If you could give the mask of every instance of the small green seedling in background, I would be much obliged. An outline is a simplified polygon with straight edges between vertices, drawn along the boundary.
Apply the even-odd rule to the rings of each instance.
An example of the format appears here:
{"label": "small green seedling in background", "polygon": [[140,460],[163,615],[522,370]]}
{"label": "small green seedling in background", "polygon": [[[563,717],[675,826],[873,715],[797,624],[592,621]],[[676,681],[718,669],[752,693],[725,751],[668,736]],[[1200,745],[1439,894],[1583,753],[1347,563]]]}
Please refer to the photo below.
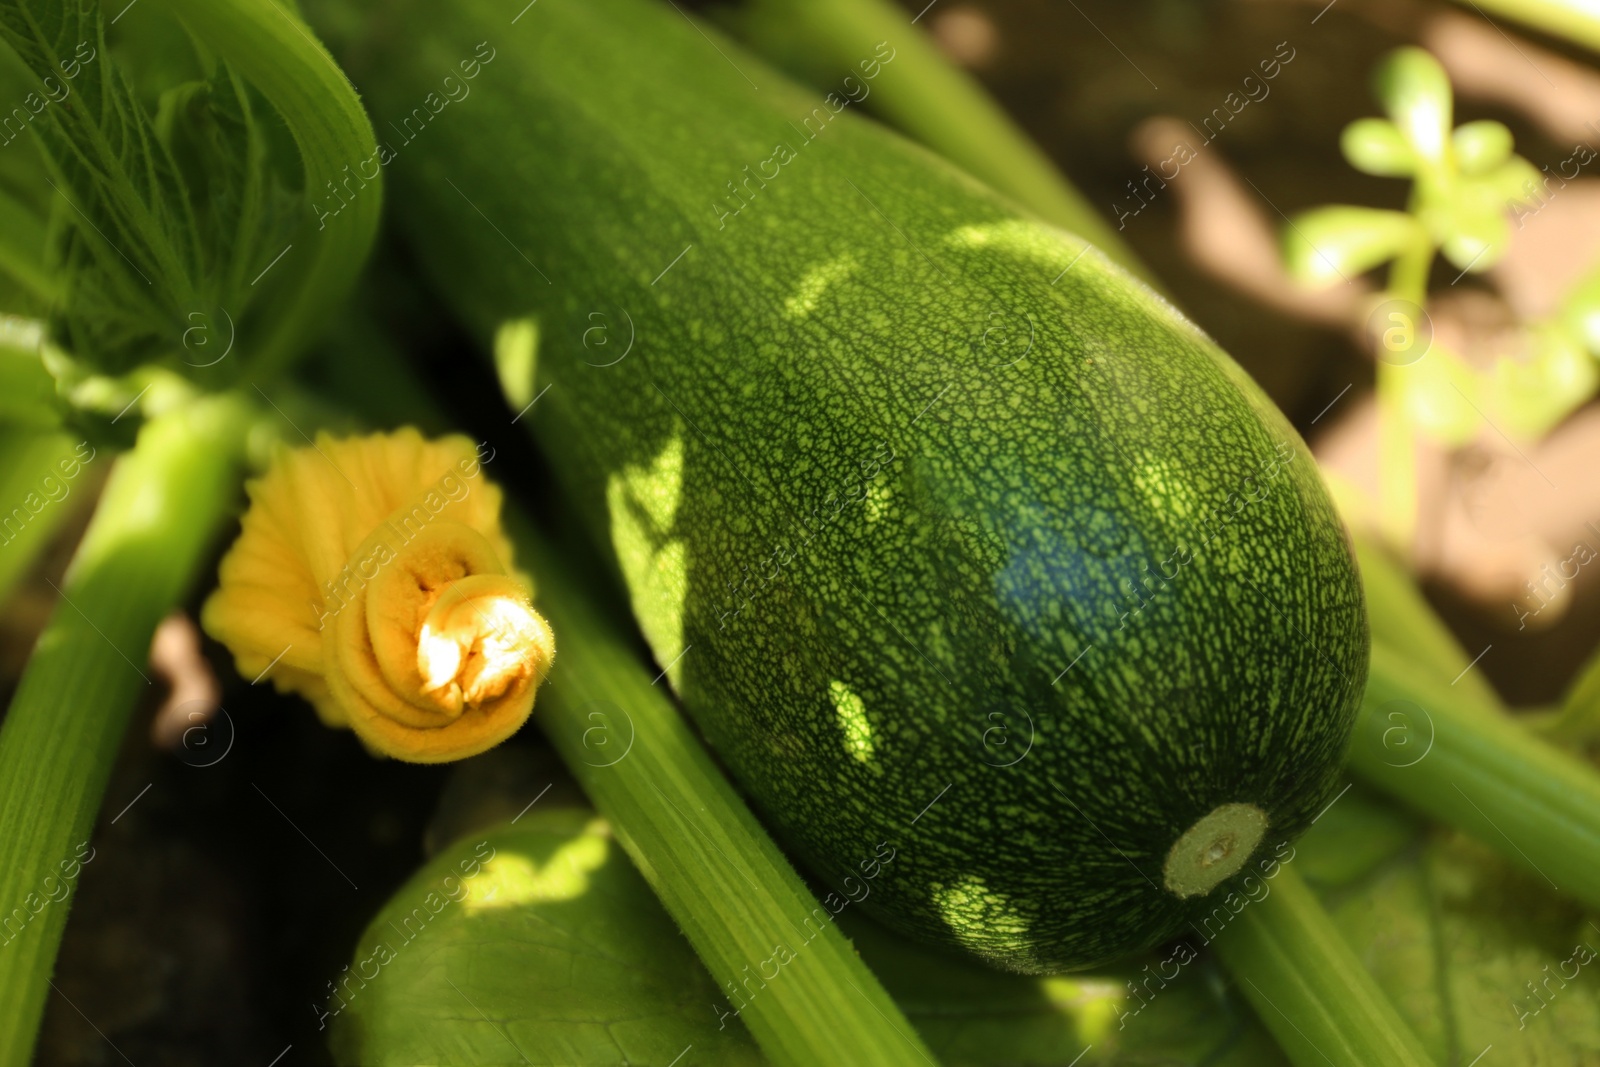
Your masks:
{"label": "small green seedling in background", "polygon": [[[1438,61],[1421,49],[1407,46],[1390,54],[1376,71],[1375,92],[1388,117],[1358,119],[1344,130],[1340,145],[1349,164],[1366,174],[1412,179],[1412,189],[1404,212],[1343,204],[1318,207],[1293,219],[1285,231],[1285,257],[1293,277],[1312,286],[1328,286],[1388,264],[1387,282],[1368,310],[1368,333],[1377,356],[1382,466],[1380,497],[1381,524],[1390,543],[1403,550],[1409,546],[1416,516],[1415,434],[1450,450],[1463,447],[1487,426],[1516,438],[1538,439],[1593,394],[1600,374],[1592,357],[1600,353],[1600,272],[1583,281],[1549,319],[1524,323],[1488,368],[1479,368],[1434,339],[1427,282],[1436,256],[1442,254],[1458,275],[1484,272],[1503,258],[1515,233],[1566,185],[1566,178],[1540,170],[1514,152],[1511,132],[1499,121],[1479,120],[1452,127],[1453,100],[1449,79]],[[1581,145],[1573,161],[1588,162],[1596,153]]]}

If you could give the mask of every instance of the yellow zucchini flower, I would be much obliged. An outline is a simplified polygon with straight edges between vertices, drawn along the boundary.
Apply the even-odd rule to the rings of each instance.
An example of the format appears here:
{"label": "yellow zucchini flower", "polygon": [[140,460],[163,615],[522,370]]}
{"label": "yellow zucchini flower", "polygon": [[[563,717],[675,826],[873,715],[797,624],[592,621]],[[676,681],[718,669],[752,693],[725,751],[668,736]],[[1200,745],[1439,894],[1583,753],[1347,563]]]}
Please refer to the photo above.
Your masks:
{"label": "yellow zucchini flower", "polygon": [[321,433],[312,447],[282,450],[264,475],[246,486],[251,502],[240,534],[219,567],[219,586],[203,606],[204,631],[229,648],[244,678],[270,676],[277,689],[306,697],[326,725],[352,729],[372,751],[410,762],[435,764],[475,755],[506,739],[525,722],[555,653],[551,629],[532,606],[530,582],[511,570],[512,548],[500,526],[501,490],[481,475],[482,463],[473,442],[459,435],[428,441],[410,426],[393,433],[338,439]]}

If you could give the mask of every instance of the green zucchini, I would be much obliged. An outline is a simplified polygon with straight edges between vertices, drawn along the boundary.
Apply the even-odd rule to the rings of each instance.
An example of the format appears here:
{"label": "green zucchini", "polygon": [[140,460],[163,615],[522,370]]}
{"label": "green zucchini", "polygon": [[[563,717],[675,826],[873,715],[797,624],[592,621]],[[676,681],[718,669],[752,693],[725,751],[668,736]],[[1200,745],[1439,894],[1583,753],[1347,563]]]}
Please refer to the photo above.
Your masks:
{"label": "green zucchini", "polygon": [[856,901],[899,929],[1015,970],[1039,973],[1093,965],[1156,943],[1250,872],[1266,877],[1330,798],[1366,676],[1367,634],[1360,584],[1346,538],[1302,441],[1250,379],[1194,325],[1083,241],[1039,222],[954,168],[859,116],[852,105],[897,50],[886,40],[820,100],[667,5],[638,0],[462,0],[442,19],[433,4],[370,4],[346,63],[373,110],[400,225],[447,303],[485,340],[499,336],[509,390],[591,533],[613,549],[643,634],[688,713],[775,831],[830,886],[829,909]]}

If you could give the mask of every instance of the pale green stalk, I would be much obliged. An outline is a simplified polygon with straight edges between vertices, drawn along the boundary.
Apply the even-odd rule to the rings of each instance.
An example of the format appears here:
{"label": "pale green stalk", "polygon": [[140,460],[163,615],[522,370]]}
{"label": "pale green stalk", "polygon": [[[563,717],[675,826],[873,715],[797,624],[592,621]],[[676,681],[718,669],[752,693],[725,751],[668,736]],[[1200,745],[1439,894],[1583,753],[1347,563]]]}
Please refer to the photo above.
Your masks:
{"label": "pale green stalk", "polygon": [[[1088,240],[1116,262],[1153,286],[1160,284],[1114,230],[972,77],[950,63],[907,13],[887,0],[749,0],[719,13],[744,42],[772,62],[846,98],[845,75],[869,90],[863,104],[898,128],[1048,221]],[[893,59],[870,82],[863,79],[860,63],[873,59],[879,41],[894,49]]]}
{"label": "pale green stalk", "polygon": [[[1381,359],[1381,351],[1377,369],[1378,452],[1379,456],[1379,526],[1389,544],[1402,554],[1410,554],[1418,520],[1417,445],[1415,428],[1404,404],[1403,375],[1414,372],[1410,366],[1396,366]],[[1390,268],[1388,296],[1410,301],[1420,312],[1426,301],[1427,276],[1436,252],[1430,239],[1423,237],[1399,256]],[[1413,210],[1417,205],[1421,194],[1413,193]]]}
{"label": "pale green stalk", "polygon": [[[86,467],[77,459],[76,448],[81,442],[69,434],[0,425],[0,605],[4,604],[18,582],[83,498],[99,482],[92,462]],[[109,457],[101,454],[100,462],[109,462]]]}
{"label": "pale green stalk", "polygon": [[1420,669],[1412,656],[1375,643],[1368,683],[1349,759],[1349,768],[1365,781],[1479,840],[1512,863],[1540,877],[1551,889],[1600,908],[1600,771],[1542,740],[1516,721]]}
{"label": "pale green stalk", "polygon": [[1501,709],[1501,701],[1480,668],[1467,669],[1473,660],[1431,608],[1404,565],[1383,544],[1363,534],[1353,533],[1352,539],[1361,574],[1372,640],[1404,654],[1411,666],[1421,668],[1437,680],[1449,683],[1461,696],[1490,708]]}
{"label": "pale green stalk", "polygon": [[0,731],[0,942],[0,1004],[5,1005],[5,1024],[0,1027],[0,1067],[24,1067],[29,1061],[76,880],[66,876],[72,861],[82,859],[131,710],[151,688],[146,658],[156,625],[194,582],[213,535],[232,509],[249,408],[234,397],[202,400],[152,421],[142,430],[134,450],[119,460],[61,588],[62,597],[28,664]]}
{"label": "pale green stalk", "polygon": [[[1357,546],[1375,639],[1368,685],[1348,765],[1362,779],[1480,840],[1513,863],[1544,878],[1552,888],[1600,907],[1600,771],[1533,734],[1523,721],[1506,714],[1499,699],[1470,658],[1428,608],[1414,584],[1382,549],[1358,539]],[[1581,676],[1568,696],[1565,715],[1550,731],[1560,737],[1563,724],[1582,720],[1582,708],[1600,704],[1600,670]]]}
{"label": "pale green stalk", "polygon": [[1586,746],[1594,743],[1600,730],[1600,649],[1597,649],[1584,664],[1564,696],[1561,704],[1542,725],[1545,735],[1556,741],[1577,746]]}
{"label": "pale green stalk", "polygon": [[1476,14],[1488,13],[1517,22],[1541,32],[1567,39],[1595,51],[1600,51],[1600,8],[1588,0],[1463,0],[1464,6],[1470,6]]}
{"label": "pale green stalk", "polygon": [[1367,971],[1300,876],[1287,864],[1266,884],[1271,890],[1265,897],[1250,900],[1211,945],[1238,981],[1239,989],[1297,1067],[1433,1067],[1433,1060]]}
{"label": "pale green stalk", "polygon": [[812,1067],[822,1064],[928,1067],[935,1062],[922,1040],[734,790],[668,696],[663,677],[653,682],[635,645],[595,604],[598,575],[585,581],[524,522],[513,521],[520,563],[536,577],[539,604],[557,636],[557,659],[536,711],[540,724],[597,809],[609,819],[625,849],[725,992],[724,1012],[737,1010],[769,1061],[779,1067]]}

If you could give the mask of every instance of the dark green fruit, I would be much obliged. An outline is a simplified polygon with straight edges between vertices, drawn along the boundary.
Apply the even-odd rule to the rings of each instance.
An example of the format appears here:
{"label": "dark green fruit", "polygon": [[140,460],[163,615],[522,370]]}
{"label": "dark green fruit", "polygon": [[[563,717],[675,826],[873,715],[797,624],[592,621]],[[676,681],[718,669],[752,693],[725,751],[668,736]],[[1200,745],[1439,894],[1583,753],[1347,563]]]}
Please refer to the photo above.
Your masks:
{"label": "dark green fruit", "polygon": [[[668,6],[634,0],[433,5],[408,0],[373,6],[363,41],[347,58],[391,147],[395,218],[447,301],[486,339],[499,333],[511,392],[544,449],[595,535],[614,548],[642,629],[691,716],[776,831],[828,884],[902,929],[1023,971],[1048,971],[1098,963],[1168,937],[1202,896],[1303,829],[1327,801],[1366,675],[1367,639],[1359,581],[1339,522],[1303,443],[1257,387],[1191,323],[1077,239],[1038,223],[949,166],[859,116],[851,101],[896,54],[886,41],[827,100],[802,90]],[[516,378],[510,322],[537,323],[537,379]],[[870,885],[860,876],[882,847],[896,858]]]}

